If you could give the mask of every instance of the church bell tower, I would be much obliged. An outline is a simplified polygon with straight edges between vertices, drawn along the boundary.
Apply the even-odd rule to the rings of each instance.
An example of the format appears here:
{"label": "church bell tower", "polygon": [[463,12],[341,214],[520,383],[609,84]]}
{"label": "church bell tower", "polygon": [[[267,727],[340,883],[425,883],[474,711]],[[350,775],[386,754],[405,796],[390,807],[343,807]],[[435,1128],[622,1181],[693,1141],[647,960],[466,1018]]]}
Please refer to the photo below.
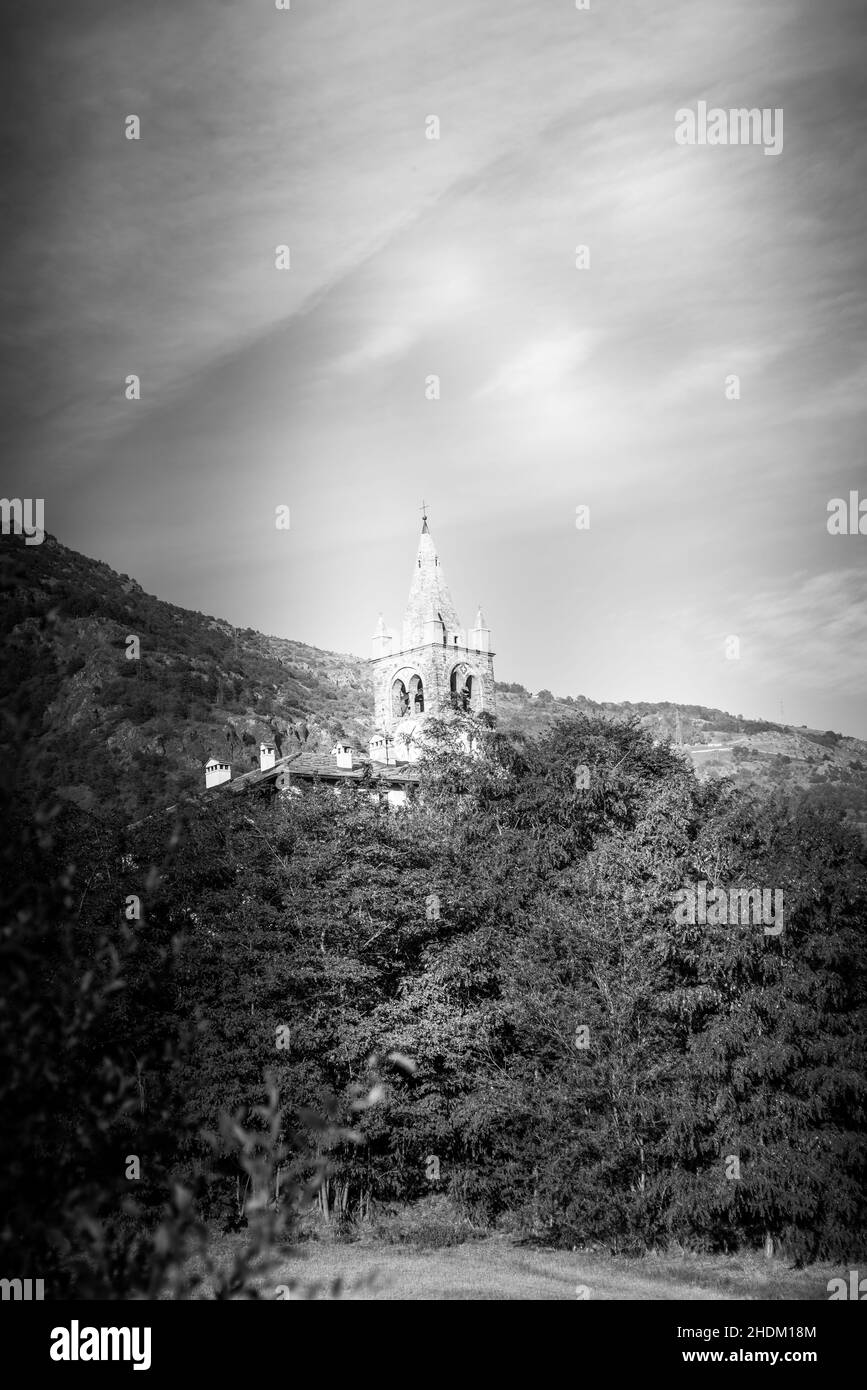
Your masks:
{"label": "church bell tower", "polygon": [[479,608],[474,627],[464,631],[445,579],[423,505],[423,523],[399,640],[387,630],[381,614],[373,641],[372,661],[378,748],[392,746],[395,761],[415,761],[420,755],[420,736],[425,718],[454,710],[495,712],[495,690],[490,631]]}

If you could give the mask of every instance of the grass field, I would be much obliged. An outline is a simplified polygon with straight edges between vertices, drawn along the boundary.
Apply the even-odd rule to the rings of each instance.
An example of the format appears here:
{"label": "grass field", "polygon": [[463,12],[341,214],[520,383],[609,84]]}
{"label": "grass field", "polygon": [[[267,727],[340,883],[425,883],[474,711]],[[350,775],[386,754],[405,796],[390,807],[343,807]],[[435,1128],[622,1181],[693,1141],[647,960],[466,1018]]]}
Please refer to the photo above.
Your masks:
{"label": "grass field", "polygon": [[[305,1242],[261,1287],[262,1297],[286,1298],[279,1285],[292,1285],[289,1297],[364,1300],[604,1300],[827,1300],[827,1280],[846,1271],[821,1265],[798,1271],[757,1254],[733,1257],[653,1256],[637,1259],[520,1246],[501,1236],[440,1249],[370,1243]],[[226,1238],[224,1255],[230,1256],[233,1240]]]}

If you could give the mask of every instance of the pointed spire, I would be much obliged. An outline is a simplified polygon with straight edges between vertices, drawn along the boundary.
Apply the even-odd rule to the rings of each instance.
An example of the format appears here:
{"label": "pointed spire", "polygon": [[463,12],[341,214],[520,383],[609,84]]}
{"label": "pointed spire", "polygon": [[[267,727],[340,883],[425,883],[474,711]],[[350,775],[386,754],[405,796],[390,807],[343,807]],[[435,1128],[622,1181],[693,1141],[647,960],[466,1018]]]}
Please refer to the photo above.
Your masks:
{"label": "pointed spire", "polygon": [[432,608],[445,627],[447,632],[460,631],[460,622],[440,565],[436,547],[427,525],[427,516],[425,510],[423,528],[420,536],[417,557],[403,623],[403,649],[424,645],[424,634],[425,622]]}
{"label": "pointed spire", "polygon": [[486,625],[481,606],[479,606],[474,627],[469,634],[469,645],[479,651],[490,651],[491,630]]}
{"label": "pointed spire", "polygon": [[392,648],[392,636],[386,627],[383,615],[380,611],[375,632],[372,639],[372,654],[374,658],[388,655]]}

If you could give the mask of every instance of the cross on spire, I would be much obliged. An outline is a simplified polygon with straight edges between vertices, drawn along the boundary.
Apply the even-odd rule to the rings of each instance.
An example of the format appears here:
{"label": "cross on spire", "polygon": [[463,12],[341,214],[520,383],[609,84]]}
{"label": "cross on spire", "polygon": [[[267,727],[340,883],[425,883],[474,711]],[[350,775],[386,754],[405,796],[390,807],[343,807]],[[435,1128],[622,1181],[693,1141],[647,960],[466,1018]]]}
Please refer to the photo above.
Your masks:
{"label": "cross on spire", "polygon": [[423,532],[427,530],[427,524],[428,520],[427,511],[427,504],[423,499],[421,509],[423,520]]}

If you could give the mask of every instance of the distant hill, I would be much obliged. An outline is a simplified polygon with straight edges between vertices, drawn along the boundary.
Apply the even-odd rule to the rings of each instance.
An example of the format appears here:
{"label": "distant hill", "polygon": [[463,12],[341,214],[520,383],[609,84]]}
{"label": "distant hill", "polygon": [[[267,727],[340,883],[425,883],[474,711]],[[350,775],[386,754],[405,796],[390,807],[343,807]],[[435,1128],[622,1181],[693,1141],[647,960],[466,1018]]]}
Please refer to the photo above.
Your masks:
{"label": "distant hill", "polygon": [[634,717],[657,738],[680,746],[701,781],[725,775],[740,784],[792,792],[805,791],[829,805],[836,806],[867,832],[867,742],[829,730],[823,731],[758,720],[746,720],[714,708],[665,702],[595,702],[582,696],[557,698],[547,691],[533,695],[519,685],[497,684],[498,715],[504,726],[518,728],[530,734],[575,710],[608,715],[613,718]]}
{"label": "distant hill", "polygon": [[[0,703],[5,715],[0,743],[1,773],[27,801],[38,801],[51,789],[95,814],[139,815],[203,787],[203,764],[211,754],[231,762],[238,773],[257,765],[259,741],[273,739],[281,753],[294,748],[327,749],[339,735],[365,746],[372,729],[373,692],[367,661],[264,634],[170,604],[145,593],[136,581],[47,537],[42,545],[27,547],[21,537],[0,537],[0,622],[4,651],[0,675]],[[867,825],[867,743],[838,734],[741,719],[719,710],[669,703],[598,703],[582,696],[559,698],[544,690],[534,695],[517,684],[497,684],[499,723],[532,734],[575,711],[602,713],[613,718],[636,717],[658,738],[680,743],[701,777],[727,775],[739,782],[808,790]],[[130,636],[140,641],[140,659],[127,659]]]}

